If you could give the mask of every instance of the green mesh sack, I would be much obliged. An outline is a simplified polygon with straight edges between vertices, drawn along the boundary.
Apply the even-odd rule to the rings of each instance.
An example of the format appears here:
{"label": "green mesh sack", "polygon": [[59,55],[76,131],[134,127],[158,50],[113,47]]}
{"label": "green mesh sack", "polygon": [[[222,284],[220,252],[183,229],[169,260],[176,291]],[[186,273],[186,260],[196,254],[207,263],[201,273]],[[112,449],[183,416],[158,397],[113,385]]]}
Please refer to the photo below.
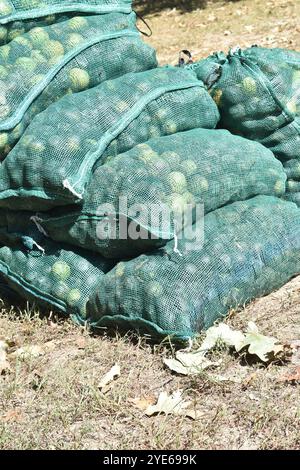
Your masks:
{"label": "green mesh sack", "polygon": [[296,205],[271,196],[259,196],[244,202],[237,202],[210,213],[204,217],[204,245],[198,247],[183,238],[179,243],[180,253],[174,250],[174,243],[170,242],[166,247],[148,255],[143,255],[133,260],[120,263],[101,279],[97,288],[97,293],[88,304],[86,317],[78,318],[83,322],[87,322],[94,327],[120,325],[128,328],[138,328],[142,332],[149,332],[154,335],[172,335],[180,339],[186,339],[194,336],[203,329],[210,327],[218,319],[226,315],[231,308],[236,308],[255,298],[266,294],[282,286],[292,277],[300,272],[300,210]]}
{"label": "green mesh sack", "polygon": [[222,53],[216,54],[192,66],[200,79],[206,83],[214,100],[218,105],[221,115],[220,126],[250,139],[258,141],[272,150],[276,157],[284,161],[296,158],[300,160],[300,53],[283,49],[268,49],[257,47],[253,47],[243,51],[235,49],[226,56]]}
{"label": "green mesh sack", "polygon": [[[51,25],[61,23],[70,20],[70,24],[73,25],[72,34],[76,34],[80,28],[80,24],[85,24],[84,18],[88,16],[88,13],[70,12],[72,13],[63,13],[50,15],[39,18],[32,19],[26,20],[19,20],[6,24],[1,24],[1,18],[0,21],[0,46],[6,45],[15,39],[32,30],[36,31]],[[72,37],[75,39],[75,36]]]}
{"label": "green mesh sack", "polygon": [[116,12],[127,13],[131,13],[131,0],[101,0],[76,2],[72,1],[46,2],[42,0],[37,0],[29,1],[13,2],[2,1],[0,4],[0,46],[7,44],[15,38],[24,34],[35,28],[45,27],[53,24],[65,21],[72,18],[73,30],[76,33],[82,21],[81,16],[91,14],[100,14]]}
{"label": "green mesh sack", "polygon": [[108,13],[113,11],[117,11],[125,13],[130,13],[131,9],[132,0],[75,0],[0,0],[0,24],[8,24],[17,21],[25,21],[31,19],[35,19],[51,15],[69,12],[102,13]]}
{"label": "green mesh sack", "polygon": [[285,195],[282,197],[286,200],[292,202],[296,204],[300,207],[300,181],[287,180],[287,191]]}
{"label": "green mesh sack", "polygon": [[300,160],[291,160],[287,162],[284,162],[284,169],[287,175],[286,194],[284,198],[295,203],[300,207]]}
{"label": "green mesh sack", "polygon": [[[102,254],[106,257],[116,259],[133,257],[148,250],[162,246],[174,238],[176,232],[180,232],[185,224],[195,222],[200,208],[200,216],[220,207],[230,202],[247,199],[256,195],[283,195],[285,191],[286,175],[281,164],[270,151],[258,143],[231,135],[228,131],[197,129],[151,140],[138,145],[126,153],[113,158],[97,168],[88,184],[82,207],[54,209],[51,213],[42,214],[35,219],[38,223],[52,239],[80,246]],[[121,238],[122,230],[121,223],[124,223],[128,237]],[[181,217],[187,207],[190,209],[190,217]]]}
{"label": "green mesh sack", "polygon": [[75,16],[69,20],[60,22],[44,28],[35,28],[11,41],[8,45],[0,47],[0,160],[6,156],[22,135],[34,116],[41,112],[65,95],[74,94],[97,85],[108,79],[112,79],[127,73],[143,71],[157,66],[154,50],[142,42],[135,25],[135,13],[127,14],[117,12],[103,15]]}
{"label": "green mesh sack", "polygon": [[283,163],[284,169],[287,175],[287,178],[290,179],[296,180],[300,180],[300,160],[298,160],[294,159]]}
{"label": "green mesh sack", "polygon": [[28,301],[35,301],[39,305],[50,307],[69,314],[83,315],[85,311],[86,304],[91,294],[95,292],[95,288],[101,278],[113,265],[99,256],[95,256],[80,249],[75,250],[67,245],[57,244],[44,237],[30,221],[30,214],[18,213],[12,213],[0,211],[0,275],[10,289],[16,292]]}
{"label": "green mesh sack", "polygon": [[[11,41],[35,28],[42,28],[57,23],[66,21],[74,17],[74,13],[63,13],[59,14],[54,14],[39,18],[26,20],[17,20],[10,23],[4,24],[2,23],[3,19],[0,18],[0,46],[6,45],[11,42]],[[85,14],[77,13],[76,12],[76,16],[79,17]]]}
{"label": "green mesh sack", "polygon": [[214,128],[218,121],[219,115],[216,105],[194,73],[180,68],[171,67],[155,69],[137,74],[132,73],[113,80],[109,80],[98,86],[84,92],[65,97],[34,118],[21,140],[4,161],[0,169],[0,206],[13,209],[38,210],[44,211],[52,207],[80,202],[93,169],[104,162],[107,158],[120,154],[149,139],[199,127]]}

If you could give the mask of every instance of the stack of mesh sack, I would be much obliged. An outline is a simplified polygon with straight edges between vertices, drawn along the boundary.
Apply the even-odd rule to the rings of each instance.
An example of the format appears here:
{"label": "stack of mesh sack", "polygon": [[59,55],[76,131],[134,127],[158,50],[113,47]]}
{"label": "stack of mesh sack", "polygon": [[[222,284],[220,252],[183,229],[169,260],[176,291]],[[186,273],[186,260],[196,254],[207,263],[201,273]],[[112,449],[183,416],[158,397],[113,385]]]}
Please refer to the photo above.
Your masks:
{"label": "stack of mesh sack", "polygon": [[187,340],[234,308],[281,286],[300,271],[300,209],[293,203],[282,199],[286,193],[287,175],[282,163],[265,145],[224,130],[216,130],[220,117],[217,105],[194,70],[172,67],[160,67],[111,79],[86,90],[65,96],[34,117],[19,141],[6,157],[0,169],[0,274],[7,285],[27,299],[58,309],[72,316],[77,323],[99,328],[117,325],[161,337],[170,334],[174,339]]}
{"label": "stack of mesh sack", "polygon": [[3,160],[19,140],[34,117],[65,95],[71,95],[91,88],[105,81],[130,72],[137,72],[154,68],[157,64],[154,50],[141,41],[140,36],[135,24],[136,14],[131,10],[131,0],[88,0],[75,2],[67,0],[54,1],[46,0],[1,0],[0,5],[0,160]]}
{"label": "stack of mesh sack", "polygon": [[106,162],[139,145],[143,146],[151,137],[170,136],[178,132],[202,127],[213,130],[220,118],[216,105],[194,73],[173,67],[151,69],[145,72],[127,74],[74,94],[69,94],[51,105],[32,120],[19,141],[2,162],[0,169],[1,217],[0,242],[0,272],[7,285],[26,298],[61,310],[78,318],[85,318],[87,301],[97,292],[96,286],[104,274],[118,263],[117,254],[102,256],[88,244],[56,241],[59,237],[50,237],[35,211],[40,211],[45,215],[52,211],[64,210],[70,214],[83,207],[92,175]]}
{"label": "stack of mesh sack", "polygon": [[254,46],[245,50],[236,48],[227,55],[223,53],[217,53],[197,63],[192,66],[200,79],[204,81],[219,108],[221,116],[220,127],[225,128],[236,134],[258,141],[273,151],[276,157],[282,161],[288,177],[286,198],[300,205],[300,53],[283,49],[268,49]]}

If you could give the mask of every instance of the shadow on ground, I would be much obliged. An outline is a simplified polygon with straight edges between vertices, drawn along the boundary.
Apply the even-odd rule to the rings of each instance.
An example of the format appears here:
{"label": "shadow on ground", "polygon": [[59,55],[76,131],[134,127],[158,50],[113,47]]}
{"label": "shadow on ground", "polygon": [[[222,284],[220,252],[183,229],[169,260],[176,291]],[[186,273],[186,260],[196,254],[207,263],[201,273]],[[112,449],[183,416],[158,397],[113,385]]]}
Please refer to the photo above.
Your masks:
{"label": "shadow on ground", "polygon": [[[176,8],[178,11],[183,13],[195,10],[196,9],[205,9],[208,5],[208,0],[146,0],[133,0],[134,9],[135,9],[142,15],[146,15],[155,13],[159,13],[165,9],[172,8],[170,9]],[[238,2],[241,0],[224,0],[225,2],[232,3]]]}
{"label": "shadow on ground", "polygon": [[150,0],[152,1],[146,0],[134,0],[134,7],[138,10],[140,14],[145,15],[153,13],[157,13],[167,8],[175,8],[180,11],[184,12],[193,10],[199,8],[203,9],[206,8],[208,1],[206,0]]}

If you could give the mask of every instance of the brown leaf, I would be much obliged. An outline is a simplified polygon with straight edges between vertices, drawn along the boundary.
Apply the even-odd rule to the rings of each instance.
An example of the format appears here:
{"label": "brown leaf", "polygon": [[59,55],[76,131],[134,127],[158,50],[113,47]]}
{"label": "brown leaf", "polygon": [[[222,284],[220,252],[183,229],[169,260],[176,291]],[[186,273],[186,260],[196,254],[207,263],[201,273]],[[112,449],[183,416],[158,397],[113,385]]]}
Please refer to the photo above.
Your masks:
{"label": "brown leaf", "polygon": [[294,369],[290,370],[290,372],[278,378],[277,382],[292,383],[300,383],[300,366],[299,366]]}
{"label": "brown leaf", "polygon": [[132,404],[138,408],[143,411],[147,409],[149,406],[154,405],[156,400],[155,397],[151,396],[145,396],[147,397],[137,398],[136,398],[129,400]]}
{"label": "brown leaf", "polygon": [[1,417],[1,421],[5,423],[12,422],[18,422],[22,421],[23,417],[22,413],[21,412],[17,407],[16,409],[12,409],[8,411]]}
{"label": "brown leaf", "polygon": [[242,387],[245,389],[251,385],[256,380],[258,375],[257,372],[254,372],[247,376],[243,382]]}

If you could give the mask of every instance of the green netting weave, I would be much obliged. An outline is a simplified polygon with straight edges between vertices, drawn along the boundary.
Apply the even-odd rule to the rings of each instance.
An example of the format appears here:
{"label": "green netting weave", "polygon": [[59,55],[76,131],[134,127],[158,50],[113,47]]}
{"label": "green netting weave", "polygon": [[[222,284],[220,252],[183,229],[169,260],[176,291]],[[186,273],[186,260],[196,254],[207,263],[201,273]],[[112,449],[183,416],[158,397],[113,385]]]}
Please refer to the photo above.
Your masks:
{"label": "green netting weave", "polygon": [[219,114],[216,105],[194,73],[183,69],[171,67],[156,69],[141,73],[129,74],[114,80],[108,80],[102,84],[84,92],[65,97],[35,118],[18,144],[10,153],[0,168],[0,205],[7,208],[44,211],[51,207],[70,204],[81,200],[93,168],[104,162],[106,158],[118,155],[149,139],[199,127],[214,128],[218,122]]}
{"label": "green netting weave", "polygon": [[0,274],[10,288],[26,299],[32,301],[36,301],[38,305],[46,306],[57,309],[68,314],[75,314],[80,315],[84,314],[87,301],[103,275],[112,267],[112,263],[106,261],[100,256],[94,256],[90,253],[61,244],[56,244],[43,236],[31,222],[29,214],[0,211]]}
{"label": "green netting weave", "polygon": [[0,47],[0,159],[4,158],[19,139],[28,125],[35,116],[65,95],[79,92],[99,84],[108,79],[113,79],[129,72],[137,72],[147,70],[157,66],[154,50],[142,42],[135,25],[136,14],[111,13],[103,15],[93,15],[76,17],[42,28],[34,28],[27,33],[17,37],[7,45]]}
{"label": "green netting weave", "polygon": [[14,2],[0,1],[0,46],[8,43],[17,37],[37,27],[43,27],[70,19],[76,15],[78,17],[72,20],[75,33],[80,22],[80,15],[107,13],[116,12],[131,13],[131,1],[126,0],[122,1],[104,0],[92,1],[59,1],[55,2],[51,1],[46,2],[42,0],[34,0],[32,1],[26,0],[21,2],[13,1]]}
{"label": "green netting weave", "polygon": [[6,24],[13,21],[37,18],[63,12],[82,12],[105,13],[115,11],[127,13],[131,11],[132,0],[70,0],[0,0],[0,24]]}
{"label": "green netting weave", "polygon": [[[205,214],[230,202],[247,199],[256,195],[281,195],[285,192],[286,176],[282,165],[269,150],[258,143],[231,135],[228,131],[197,129],[151,140],[144,144],[138,145],[126,153],[113,158],[97,168],[88,184],[82,207],[55,209],[49,214],[42,214],[36,219],[50,237],[55,240],[69,243],[100,253],[106,257],[116,259],[133,257],[146,251],[163,245],[174,238],[175,233],[181,231],[185,224],[194,222],[197,216],[196,205],[203,203]],[[186,208],[187,203],[193,208],[192,219],[185,218],[185,223],[178,217]],[[120,219],[125,222],[129,237],[121,239]],[[162,221],[159,216],[165,214],[167,219]]]}
{"label": "green netting weave", "polygon": [[81,318],[81,323],[86,321],[96,327],[120,324],[128,329],[132,327],[162,335],[171,334],[178,338],[186,339],[193,336],[204,328],[210,327],[215,320],[227,314],[229,310],[260,296],[269,293],[285,284],[290,278],[300,272],[300,211],[296,205],[273,197],[259,196],[244,202],[237,202],[215,211],[205,216],[204,223],[205,235],[203,248],[192,250],[193,246],[182,240],[178,243],[181,253],[174,252],[174,245],[171,241],[166,247],[148,256],[144,255],[128,262],[121,262],[100,280],[96,294],[88,304],[86,317]]}
{"label": "green netting weave", "polygon": [[286,190],[287,194],[284,198],[295,203],[300,207],[300,160],[291,160],[284,163],[284,169],[286,173],[288,178],[286,186]]}
{"label": "green netting weave", "polygon": [[[285,200],[292,202],[298,205],[300,209],[300,192],[299,190],[296,192],[287,192],[284,197]],[[300,184],[299,182],[296,182],[299,186]],[[292,183],[294,183],[293,181]]]}
{"label": "green netting weave", "polygon": [[[44,17],[25,20],[17,20],[7,24],[1,24],[1,18],[0,21],[0,46],[5,45],[11,42],[11,41],[37,27],[39,28],[49,26],[53,24],[66,21],[74,17],[74,12],[72,13],[65,13],[49,15]],[[87,14],[81,13],[76,13],[77,18]]]}
{"label": "green netting weave", "polygon": [[227,57],[222,53],[216,54],[192,66],[200,79],[204,81],[210,89],[211,94],[219,107],[221,116],[220,126],[250,139],[258,141],[271,149],[278,158],[284,161],[296,158],[300,160],[300,53],[283,49],[269,49],[256,47],[244,50],[231,50]]}

